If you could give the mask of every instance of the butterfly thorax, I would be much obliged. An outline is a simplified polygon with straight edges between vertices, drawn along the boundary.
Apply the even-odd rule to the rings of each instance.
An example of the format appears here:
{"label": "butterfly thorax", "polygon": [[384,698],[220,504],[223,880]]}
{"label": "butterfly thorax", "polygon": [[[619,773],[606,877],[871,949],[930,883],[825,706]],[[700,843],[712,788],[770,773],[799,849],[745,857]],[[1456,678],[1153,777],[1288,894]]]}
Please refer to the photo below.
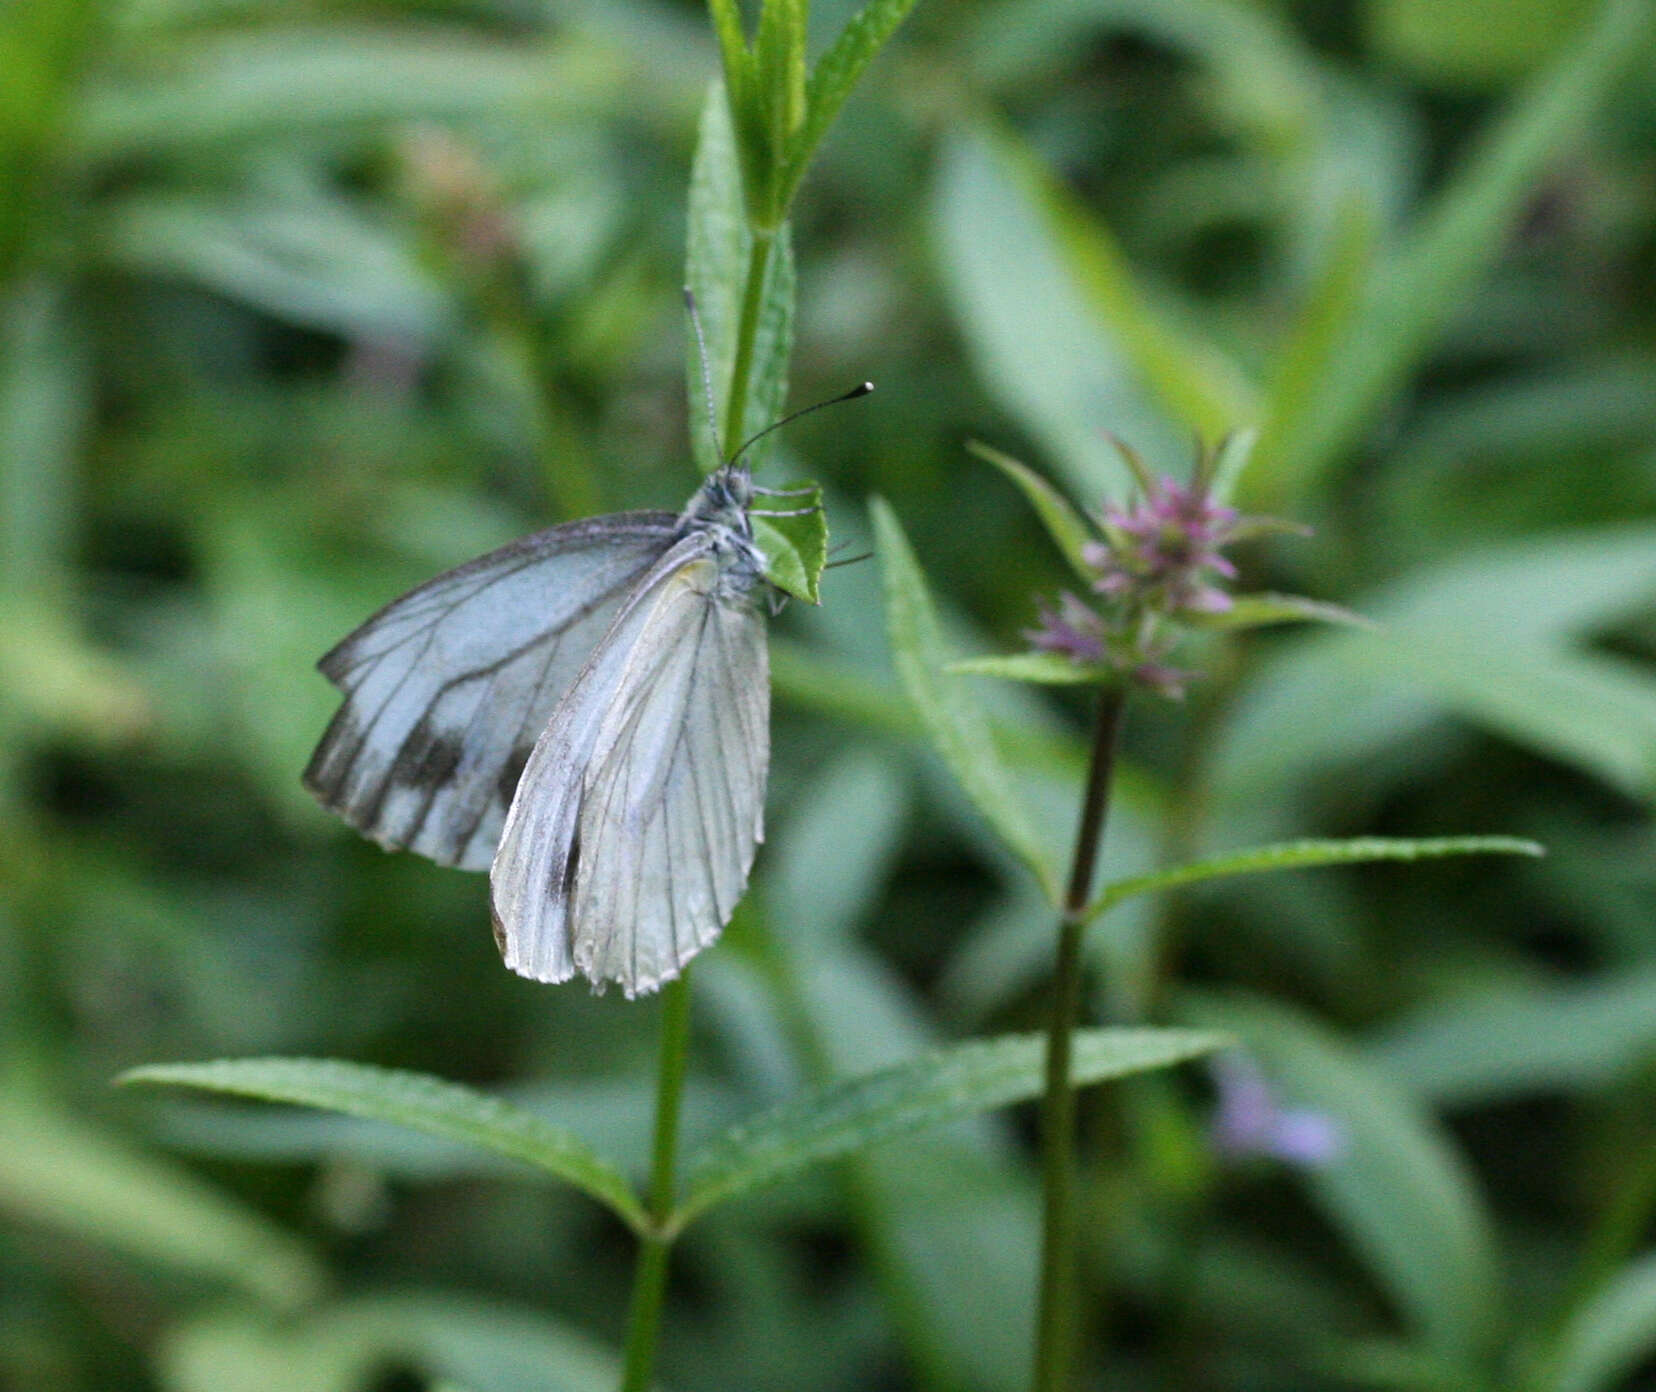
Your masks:
{"label": "butterfly thorax", "polygon": [[752,496],[750,476],[746,465],[726,465],[714,471],[688,502],[678,522],[681,536],[700,531],[711,541],[711,554],[718,567],[720,592],[731,599],[747,595],[764,575],[765,559],[755,540],[748,509]]}

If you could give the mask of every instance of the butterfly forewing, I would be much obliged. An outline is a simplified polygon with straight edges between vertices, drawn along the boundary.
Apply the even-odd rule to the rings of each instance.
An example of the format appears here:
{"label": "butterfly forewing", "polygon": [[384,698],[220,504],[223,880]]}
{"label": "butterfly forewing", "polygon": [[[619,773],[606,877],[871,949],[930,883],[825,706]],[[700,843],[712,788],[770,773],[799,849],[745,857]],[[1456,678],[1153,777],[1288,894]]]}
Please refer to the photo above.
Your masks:
{"label": "butterfly forewing", "polygon": [[654,989],[717,936],[742,893],[762,829],[763,793],[768,756],[768,666],[756,578],[719,555],[709,534],[694,531],[674,546],[641,585],[552,719],[528,762],[490,875],[497,931],[508,966],[540,980],[565,980],[579,971],[595,983],[618,981],[628,996]]}
{"label": "butterfly forewing", "polygon": [[318,666],[347,695],[306,770],[304,781],[323,803],[384,846],[410,848],[442,864],[477,870],[489,865],[525,759],[550,716],[641,579],[673,544],[679,520],[668,512],[621,513],[548,529],[447,572],[387,606],[328,653]]}

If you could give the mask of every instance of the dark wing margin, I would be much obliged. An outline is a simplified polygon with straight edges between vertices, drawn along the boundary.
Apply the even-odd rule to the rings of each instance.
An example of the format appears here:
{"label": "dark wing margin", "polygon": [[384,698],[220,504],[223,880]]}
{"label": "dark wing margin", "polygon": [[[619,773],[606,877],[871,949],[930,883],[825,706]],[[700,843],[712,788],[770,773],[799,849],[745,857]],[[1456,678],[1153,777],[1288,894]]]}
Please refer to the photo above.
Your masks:
{"label": "dark wing margin", "polygon": [[542,531],[446,572],[384,607],[326,654],[317,665],[346,696],[303,773],[304,783],[324,805],[386,848],[408,848],[445,865],[477,870],[488,867],[525,762],[540,732],[636,585],[674,541],[679,519],[666,512],[632,512],[584,520]]}

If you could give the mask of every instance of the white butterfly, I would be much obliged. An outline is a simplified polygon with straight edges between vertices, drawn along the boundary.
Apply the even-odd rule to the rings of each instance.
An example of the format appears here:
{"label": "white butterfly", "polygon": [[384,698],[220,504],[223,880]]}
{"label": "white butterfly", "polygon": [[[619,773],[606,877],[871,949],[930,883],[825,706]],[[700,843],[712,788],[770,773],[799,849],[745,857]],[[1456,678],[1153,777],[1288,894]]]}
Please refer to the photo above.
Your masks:
{"label": "white butterfly", "polygon": [[579,971],[598,988],[616,981],[628,997],[658,988],[717,937],[743,893],[762,830],[769,747],[769,684],[762,583],[765,565],[748,512],[754,490],[746,466],[734,461],[713,472],[680,513],[625,512],[550,528],[449,571],[388,605],[323,657],[318,666],[346,695],[303,776],[322,803],[383,846],[409,848],[447,866],[490,868],[495,937],[508,967],[535,980],[565,981]]}

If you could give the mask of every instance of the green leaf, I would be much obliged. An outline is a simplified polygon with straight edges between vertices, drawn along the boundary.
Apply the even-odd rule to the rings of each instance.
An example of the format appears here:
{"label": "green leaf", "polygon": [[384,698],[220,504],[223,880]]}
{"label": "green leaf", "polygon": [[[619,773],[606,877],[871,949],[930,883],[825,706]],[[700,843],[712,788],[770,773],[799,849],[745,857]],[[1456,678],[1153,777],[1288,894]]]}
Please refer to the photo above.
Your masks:
{"label": "green leaf", "polygon": [[1653,14],[1645,0],[1610,0],[1578,40],[1512,104],[1491,133],[1420,217],[1358,314],[1348,319],[1315,389],[1281,401],[1292,412],[1273,426],[1270,453],[1263,452],[1249,495],[1271,502],[1303,496],[1367,428],[1377,412],[1414,369],[1446,322],[1463,311],[1470,291],[1503,250],[1540,177],[1589,120],[1627,66],[1645,52]]}
{"label": "green leaf", "polygon": [[[333,25],[325,30],[288,27],[249,30],[154,47],[115,78],[94,81],[77,104],[68,137],[72,152],[83,160],[155,159],[166,152],[237,141],[269,141],[286,132],[425,119],[506,118],[516,115],[533,120],[589,112],[625,82],[627,70],[613,57],[591,46],[495,44],[462,39],[452,32],[426,38],[386,29]],[[647,94],[648,84],[634,83],[634,89]]]}
{"label": "green leaf", "polygon": [[1509,79],[1547,59],[1577,32],[1594,7],[1593,0],[1378,0],[1367,8],[1370,41],[1375,51],[1431,83],[1477,89]]}
{"label": "green leaf", "polygon": [[1499,1326],[1500,1283],[1493,1231],[1476,1184],[1450,1139],[1414,1101],[1357,1056],[1348,1045],[1300,1014],[1261,998],[1198,999],[1186,1013],[1200,1025],[1232,1030],[1256,1056],[1289,1104],[1314,1108],[1336,1119],[1346,1138],[1339,1157],[1303,1172],[1306,1183],[1328,1218],[1346,1237],[1425,1345],[1470,1374],[1487,1352]]}
{"label": "green leaf", "polygon": [[1482,724],[1584,769],[1634,798],[1656,799],[1656,683],[1647,664],[1609,653],[1525,645],[1488,632],[1454,635],[1389,629],[1375,635],[1376,657],[1388,670],[1408,669],[1444,699]]}
{"label": "green leaf", "polygon": [[828,533],[822,490],[815,482],[789,487],[790,496],[773,499],[780,512],[749,511],[756,538],[767,559],[765,579],[781,590],[812,605],[820,603],[820,578],[827,561]]}
{"label": "green leaf", "polygon": [[751,80],[753,65],[737,0],[709,0],[709,8],[719,45],[725,84],[733,102],[744,101],[748,84]]}
{"label": "green leaf", "polygon": [[1007,169],[992,138],[974,126],[951,135],[942,145],[934,211],[941,270],[954,312],[973,356],[977,379],[1032,435],[1056,476],[1073,495],[1089,499],[1125,496],[1133,481],[1110,441],[1111,433],[1131,443],[1154,463],[1188,459],[1189,436],[1151,395],[1123,345],[1081,304],[1068,268],[1028,190]]}
{"label": "green leaf", "polygon": [[1376,626],[1363,616],[1341,606],[1300,596],[1262,592],[1234,596],[1232,606],[1223,612],[1181,614],[1181,619],[1192,627],[1213,631],[1236,631],[1289,622],[1321,622],[1367,629]]}
{"label": "green leaf", "polygon": [[1537,1385],[1544,1392],[1603,1392],[1624,1385],[1624,1378],[1656,1351],[1656,1252],[1627,1265],[1602,1286],[1573,1314],[1559,1336],[1554,1367]]}
{"label": "green leaf", "polygon": [[180,1086],[332,1110],[406,1126],[434,1135],[463,1141],[522,1162],[571,1184],[604,1204],[636,1231],[644,1231],[649,1221],[623,1174],[574,1134],[531,1113],[465,1087],[426,1075],[332,1060],[267,1058],[140,1067],[121,1076],[120,1082]]}
{"label": "green leaf", "polygon": [[453,322],[453,310],[439,286],[403,242],[363,211],[321,189],[285,189],[280,196],[228,203],[220,196],[133,196],[106,212],[98,249],[117,268],[194,282],[234,300],[258,307],[285,321],[351,338],[428,345]]}
{"label": "green leaf", "polygon": [[799,709],[903,739],[924,738],[925,728],[918,720],[913,705],[894,684],[875,682],[857,668],[780,635],[770,641],[770,662],[773,688],[778,698]]}
{"label": "green leaf", "polygon": [[[689,194],[686,282],[695,297],[704,333],[715,404],[729,401],[737,351],[743,293],[754,254],[731,114],[719,83],[713,83],[703,106]],[[723,451],[734,452],[746,439],[778,420],[783,413],[793,336],[795,275],[790,230],[784,224],[770,240],[743,419],[734,439],[721,440]],[[717,427],[708,426],[706,394],[694,336],[686,335],[686,367],[693,455],[705,474],[722,463],[714,443]],[[747,457],[757,471],[773,441],[759,440]]]}
{"label": "green leaf", "polygon": [[887,625],[898,673],[933,743],[964,790],[1005,843],[1032,871],[1050,898],[1056,903],[1058,880],[1016,796],[984,714],[959,683],[941,674],[948,661],[932,600],[922,572],[894,513],[883,499],[874,498],[871,508],[885,585]]}
{"label": "green leaf", "polygon": [[297,1239],[169,1161],[138,1151],[128,1143],[61,1112],[53,1102],[17,1088],[9,1078],[0,1095],[0,1211],[27,1224],[40,1225],[144,1261],[237,1287],[252,1297],[288,1309],[312,1299],[326,1283],[325,1271]]}
{"label": "green leaf", "polygon": [[1036,512],[1054,542],[1081,580],[1089,585],[1096,577],[1097,571],[1086,563],[1083,549],[1088,542],[1095,540],[1094,534],[1083,516],[1044,478],[1026,465],[993,447],[974,440],[967,442],[967,450],[999,469],[1021,490]]}
{"label": "green leaf", "polygon": [[30,251],[32,220],[43,204],[59,202],[57,189],[42,198],[42,176],[47,173],[55,146],[76,104],[78,82],[90,54],[102,51],[104,13],[96,0],[67,0],[53,5],[10,5],[0,9],[0,52],[5,54],[6,82],[0,86],[0,184],[8,193],[0,202],[0,286],[10,284],[15,264]]}
{"label": "green leaf", "polygon": [[[1348,332],[1363,312],[1365,296],[1371,286],[1378,243],[1378,215],[1366,190],[1350,189],[1336,210],[1322,265],[1316,270],[1303,304],[1275,354],[1275,366],[1268,385],[1254,457],[1263,463],[1248,480],[1246,498],[1282,498],[1288,495],[1274,471],[1286,434],[1317,409],[1318,399],[1328,390],[1327,373]],[[1237,494],[1228,492],[1220,495],[1225,502]]]}
{"label": "green leaf", "polygon": [[[14,596],[37,595],[54,610],[70,591],[64,576],[73,556],[76,483],[94,412],[95,392],[88,355],[76,331],[72,296],[64,285],[39,276],[0,295],[0,583]],[[20,615],[5,624],[14,639],[26,644],[32,625]],[[50,687],[33,686],[36,698],[51,703]],[[51,625],[73,631],[73,621],[53,615]]]}
{"label": "green leaf", "polygon": [[1109,230],[1056,179],[1027,144],[1010,130],[984,128],[990,152],[1042,222],[1053,249],[1070,278],[1080,302],[1090,308],[1101,329],[1120,347],[1142,381],[1171,414],[1205,438],[1216,438],[1258,416],[1256,393],[1240,368],[1213,342],[1201,340],[1157,310]]}
{"label": "green leaf", "polygon": [[[685,1195],[670,1224],[675,1231],[720,1202],[815,1164],[857,1152],[881,1140],[1034,1097],[1042,1090],[1045,1038],[1031,1034],[956,1045],[904,1064],[811,1091],[734,1128],[689,1163]],[[1215,1032],[1148,1029],[1095,1029],[1075,1034],[1072,1080],[1082,1086],[1174,1064],[1225,1047],[1231,1040]]]}
{"label": "green leaf", "polygon": [[1641,797],[1656,784],[1656,684],[1640,666],[1609,653],[1579,648],[1579,639],[1639,611],[1656,591],[1656,526],[1623,524],[1464,550],[1446,564],[1423,568],[1358,600],[1358,607],[1381,626],[1374,632],[1326,630],[1297,637],[1259,670],[1232,714],[1214,758],[1214,785],[1223,798],[1257,805],[1301,779],[1324,776],[1330,766],[1401,767],[1376,755],[1385,747],[1416,738],[1449,711],[1558,757]]}
{"label": "green leaf", "polygon": [[757,226],[774,227],[786,214],[787,201],[780,192],[790,146],[806,115],[806,36],[808,6],[805,0],[763,0],[752,50],[754,69],[754,100],[762,120],[764,176],[762,202],[753,214]]}
{"label": "green leaf", "polygon": [[1533,841],[1505,836],[1466,836],[1428,839],[1360,838],[1345,840],[1302,840],[1261,846],[1111,883],[1084,910],[1089,921],[1125,899],[1207,880],[1238,875],[1327,866],[1390,861],[1407,861],[1463,855],[1491,854],[1541,856],[1545,850]]}
{"label": "green leaf", "polygon": [[1656,1051],[1656,972],[1647,968],[1602,976],[1587,982],[1551,985],[1538,982],[1489,984],[1459,997],[1428,1003],[1372,1038],[1366,1052],[1370,1062],[1416,1094],[1439,1106],[1488,1105],[1542,1092],[1569,1092],[1606,1087],[1645,1064]]}
{"label": "green leaf", "polygon": [[[1252,460],[1259,436],[1257,429],[1249,427],[1231,430],[1222,435],[1205,467],[1209,496],[1218,503],[1228,504],[1234,499],[1242,478]],[[1237,539],[1268,532],[1304,532],[1296,524],[1264,518],[1244,518],[1231,534]]]}
{"label": "green leaf", "polygon": [[436,1387],[458,1385],[486,1392],[613,1392],[620,1372],[620,1358],[589,1335],[533,1309],[492,1299],[414,1289],[339,1298],[279,1320],[242,1309],[221,1309],[177,1323],[164,1332],[159,1352],[160,1386],[172,1392],[362,1392],[389,1366],[414,1365]]}
{"label": "green leaf", "polygon": [[788,145],[780,185],[780,198],[783,208],[791,201],[817,147],[826,134],[869,62],[877,55],[913,7],[917,0],[870,0],[849,22],[819,59],[805,89],[805,118]]}
{"label": "green leaf", "polygon": [[1106,664],[1079,662],[1060,653],[1046,652],[1029,652],[1003,655],[992,655],[951,662],[944,669],[945,673],[988,676],[1034,684],[1061,685],[1105,684],[1119,680],[1119,673]]}

